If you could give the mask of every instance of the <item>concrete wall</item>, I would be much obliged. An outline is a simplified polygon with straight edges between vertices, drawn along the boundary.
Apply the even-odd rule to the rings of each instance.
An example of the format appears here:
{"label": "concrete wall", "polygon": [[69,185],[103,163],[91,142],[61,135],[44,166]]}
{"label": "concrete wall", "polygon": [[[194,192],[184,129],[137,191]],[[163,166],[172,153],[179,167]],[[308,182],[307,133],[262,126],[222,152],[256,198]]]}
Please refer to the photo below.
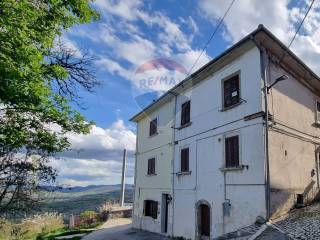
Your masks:
{"label": "concrete wall", "polygon": [[[258,49],[253,48],[243,55],[192,88],[187,90],[177,98],[177,111],[175,127],[180,127],[180,109],[183,102],[191,99],[191,126],[175,131],[177,144],[175,145],[174,172],[180,172],[180,149],[189,146],[190,152],[189,162],[191,174],[185,175],[175,175],[174,182],[174,235],[192,239],[195,239],[197,235],[196,206],[198,202],[204,201],[210,204],[212,214],[211,219],[211,237],[216,237],[228,232],[253,224],[258,216],[265,217],[264,152],[264,130],[262,117],[248,121],[242,120],[245,116],[262,111],[262,96],[261,92],[262,84],[260,70],[260,55]],[[240,72],[240,97],[245,100],[238,106],[226,111],[222,111],[222,79],[236,72]],[[229,171],[220,170],[224,167],[224,138],[231,134],[238,134],[240,138],[240,163],[249,167],[241,170]],[[229,198],[231,205],[231,217],[223,217],[222,203]]]}
{"label": "concrete wall", "polygon": [[[307,186],[312,180],[317,182],[317,167],[315,155],[315,150],[319,141],[318,137],[320,133],[319,127],[315,125],[315,101],[320,98],[301,83],[297,77],[291,75],[270,61],[268,71],[270,82],[272,82],[278,77],[285,74],[289,76],[287,80],[280,82],[273,87],[268,97],[269,101],[269,112],[273,115],[275,124],[270,129],[269,140],[271,191],[271,204],[274,217],[290,209],[296,201],[296,194],[303,193]],[[315,176],[310,175],[314,169]]]}
{"label": "concrete wall", "polygon": [[[172,128],[173,122],[174,101],[167,103],[154,112],[148,115],[137,124],[137,139],[135,183],[135,195],[133,221],[133,226],[136,228],[143,229],[154,232],[161,233],[161,220],[162,194],[171,194],[171,189],[173,148],[172,144],[173,136],[173,130]],[[144,216],[144,200],[151,200],[158,201],[158,218],[156,219]],[[149,121],[157,117],[158,119],[158,134],[150,137],[149,134]],[[147,175],[148,163],[148,159],[152,158],[156,157],[156,175]],[[168,233],[172,232],[171,228],[172,216],[171,204],[169,204],[169,225]]]}

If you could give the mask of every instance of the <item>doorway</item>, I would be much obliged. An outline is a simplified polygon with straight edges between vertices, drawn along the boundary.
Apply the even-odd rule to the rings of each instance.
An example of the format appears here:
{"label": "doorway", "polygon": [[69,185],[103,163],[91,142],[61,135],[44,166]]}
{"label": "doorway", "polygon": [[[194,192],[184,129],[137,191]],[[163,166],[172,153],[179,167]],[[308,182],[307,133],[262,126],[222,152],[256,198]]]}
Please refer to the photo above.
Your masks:
{"label": "doorway", "polygon": [[198,239],[204,240],[209,239],[210,239],[211,231],[211,212],[210,205],[206,202],[202,201],[197,204],[197,231]]}
{"label": "doorway", "polygon": [[168,206],[170,201],[169,194],[162,194],[162,198],[161,217],[161,232],[163,233],[167,233],[168,231],[168,211],[169,207]]}

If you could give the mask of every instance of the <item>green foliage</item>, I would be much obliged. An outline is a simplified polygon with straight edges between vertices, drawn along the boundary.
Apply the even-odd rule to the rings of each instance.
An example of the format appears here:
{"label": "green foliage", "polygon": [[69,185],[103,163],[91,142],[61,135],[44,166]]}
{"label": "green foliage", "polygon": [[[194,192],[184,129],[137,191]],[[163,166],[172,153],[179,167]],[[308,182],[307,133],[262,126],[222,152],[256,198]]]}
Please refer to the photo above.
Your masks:
{"label": "green foliage", "polygon": [[97,215],[98,214],[94,211],[87,210],[81,213],[80,214],[81,217],[86,218],[95,218]]}
{"label": "green foliage", "polygon": [[0,0],[0,7],[0,159],[0,176],[2,180],[0,186],[0,212],[4,213],[8,211],[29,209],[32,205],[31,197],[41,182],[51,182],[55,180],[56,173],[48,164],[48,159],[56,153],[67,149],[70,145],[64,133],[71,132],[85,134],[89,132],[92,122],[88,122],[81,114],[70,107],[70,103],[76,95],[78,86],[90,91],[97,83],[89,69],[90,60],[84,56],[77,58],[73,52],[56,43],[57,38],[72,25],[86,23],[98,19],[99,15],[90,5],[91,0]]}
{"label": "green foliage", "polygon": [[52,87],[56,79],[67,79],[69,73],[64,67],[50,60],[52,50],[55,46],[53,41],[66,30],[75,24],[85,23],[98,18],[98,14],[89,5],[89,0],[50,0],[46,1],[30,0],[5,0],[0,2],[0,73],[0,105],[6,113],[6,121],[2,121],[0,132],[0,142],[11,150],[20,147],[28,147],[32,149],[40,149],[50,153],[64,150],[68,145],[67,140],[52,132],[45,129],[44,124],[56,124],[60,126],[62,132],[71,131],[78,133],[87,133],[90,125],[79,113],[71,109],[66,98],[57,94]]}
{"label": "green foliage", "polygon": [[[52,240],[56,239],[56,237],[66,236],[78,234],[88,234],[95,230],[96,229],[78,229],[72,230],[65,228],[63,229],[62,229],[48,233],[49,234],[42,234],[38,236],[37,236],[36,240]],[[74,237],[72,238],[68,238],[74,240],[81,239],[81,237]]]}

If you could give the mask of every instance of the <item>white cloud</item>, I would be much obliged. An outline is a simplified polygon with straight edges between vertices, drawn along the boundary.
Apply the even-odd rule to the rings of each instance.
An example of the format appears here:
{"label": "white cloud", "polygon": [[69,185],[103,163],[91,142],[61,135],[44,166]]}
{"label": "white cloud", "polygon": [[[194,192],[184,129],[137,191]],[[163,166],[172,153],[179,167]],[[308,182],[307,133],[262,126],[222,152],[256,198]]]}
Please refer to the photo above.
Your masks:
{"label": "white cloud", "polygon": [[[177,22],[167,16],[164,12],[158,11],[152,11],[142,1],[136,0],[131,1],[127,0],[110,0],[100,1],[99,0],[94,3],[102,14],[102,21],[97,28],[92,31],[84,33],[79,30],[79,35],[90,39],[95,43],[99,42],[102,47],[103,51],[98,53],[99,59],[95,62],[100,69],[102,67],[112,74],[115,74],[129,80],[133,85],[133,89],[138,89],[141,84],[141,80],[148,79],[155,79],[160,77],[174,79],[170,84],[155,84],[156,80],[151,84],[146,84],[147,88],[142,91],[166,91],[185,78],[185,74],[177,71],[171,71],[167,69],[154,69],[139,75],[135,74],[135,71],[138,67],[152,59],[163,58],[173,59],[188,70],[192,63],[197,58],[196,54],[201,52],[191,47],[194,35],[199,32],[199,28],[192,17],[180,18]],[[209,58],[205,53],[193,71],[208,61]],[[141,30],[142,25],[148,29],[151,34]],[[182,30],[185,29],[189,29],[189,34]]]}
{"label": "white cloud", "polygon": [[132,41],[125,41],[119,42],[114,46],[116,47],[118,56],[128,61],[132,64],[137,66],[138,65],[151,58],[154,57],[156,48],[152,42],[146,39],[140,37],[136,35]]}
{"label": "white cloud", "polygon": [[[75,186],[100,185],[119,184],[121,181],[122,163],[118,161],[112,160],[105,161],[93,159],[62,158],[64,159],[54,159],[51,163],[52,166],[57,169],[58,173],[58,184],[70,186]],[[133,159],[129,157],[127,164],[127,172],[126,170],[127,183],[133,183],[134,166]]]}
{"label": "white cloud", "polygon": [[67,136],[71,144],[71,149],[60,154],[57,159],[52,160],[51,165],[58,170],[58,184],[76,185],[80,185],[83,186],[93,184],[111,184],[120,183],[121,172],[123,152],[124,147],[128,150],[127,157],[128,155],[127,174],[129,183],[133,183],[134,155],[136,137],[132,129],[124,124],[123,120],[120,119],[116,121],[109,127],[105,129],[97,126],[93,126],[89,134],[85,135],[81,134],[68,134]]}
{"label": "white cloud", "polygon": [[[235,42],[257,28],[258,24],[263,24],[269,29],[281,40],[286,44],[291,40],[298,26],[305,14],[310,3],[309,0],[294,2],[300,6],[289,7],[290,0],[284,0],[263,1],[249,0],[242,0],[236,1],[224,21],[224,25],[227,31],[224,35],[226,39]],[[318,62],[320,50],[319,34],[318,27],[320,23],[319,10],[320,12],[320,3],[316,2],[305,21],[303,26],[300,32],[297,36],[292,46],[292,50],[314,70],[320,74],[320,66],[318,66]],[[199,4],[201,11],[216,24],[216,22],[225,12],[231,1],[219,0],[201,0]]]}
{"label": "white cloud", "polygon": [[103,11],[104,11],[110,14],[123,18],[127,20],[135,20],[137,17],[137,8],[141,5],[141,1],[139,0],[120,0],[122,1],[116,0],[118,1],[110,0],[95,0],[95,5]]}
{"label": "white cloud", "polygon": [[[197,59],[200,55],[202,50],[191,50],[184,53],[177,54],[177,58],[182,65],[189,71]],[[197,70],[205,64],[209,62],[211,59],[211,57],[206,53],[208,52],[204,51],[198,61],[193,68],[191,73],[195,72]]]}
{"label": "white cloud", "polygon": [[71,148],[75,150],[87,151],[90,150],[107,150],[105,151],[112,150],[121,150],[125,148],[132,151],[135,150],[135,141],[136,137],[132,130],[125,126],[123,120],[120,119],[115,122],[108,128],[104,129],[100,127],[93,126],[89,134],[85,135],[81,134],[68,134],[67,136],[70,141],[72,145]]}
{"label": "white cloud", "polygon": [[107,57],[101,56],[99,57],[101,58],[96,61],[96,66],[104,68],[113,74],[116,74],[126,79],[130,80],[132,75],[133,71],[127,69],[123,67],[117,62]]}
{"label": "white cloud", "polygon": [[138,15],[142,21],[150,27],[155,26],[161,27],[161,31],[158,32],[158,40],[163,43],[166,43],[168,46],[177,48],[179,51],[188,50],[190,49],[190,41],[187,35],[181,30],[181,26],[177,23],[174,22],[168,17],[164,14],[160,12],[156,12],[152,14],[150,14],[146,12],[140,11]]}
{"label": "white cloud", "polygon": [[196,23],[192,17],[190,16],[189,15],[187,23],[191,29],[192,29],[195,34],[199,32],[199,29]]}
{"label": "white cloud", "polygon": [[[247,0],[235,1],[235,2],[229,13],[224,20],[224,23],[233,41],[236,41],[250,32],[257,28],[258,24],[262,23],[269,28],[279,37],[283,40],[287,39],[288,34],[287,34],[291,27],[289,20],[289,12],[287,7],[289,0],[264,1]],[[200,8],[216,25],[216,21],[222,17],[230,4],[231,0],[227,1],[223,0],[200,0]]]}

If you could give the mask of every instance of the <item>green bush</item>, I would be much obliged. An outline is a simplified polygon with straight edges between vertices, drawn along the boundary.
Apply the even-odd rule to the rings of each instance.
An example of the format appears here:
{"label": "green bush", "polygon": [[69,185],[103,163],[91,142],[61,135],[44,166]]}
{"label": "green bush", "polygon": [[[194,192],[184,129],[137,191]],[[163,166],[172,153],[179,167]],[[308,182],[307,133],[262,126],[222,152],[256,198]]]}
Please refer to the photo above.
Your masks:
{"label": "green bush", "polygon": [[85,211],[81,213],[80,212],[80,216],[83,218],[96,218],[97,217],[97,213],[94,211]]}

